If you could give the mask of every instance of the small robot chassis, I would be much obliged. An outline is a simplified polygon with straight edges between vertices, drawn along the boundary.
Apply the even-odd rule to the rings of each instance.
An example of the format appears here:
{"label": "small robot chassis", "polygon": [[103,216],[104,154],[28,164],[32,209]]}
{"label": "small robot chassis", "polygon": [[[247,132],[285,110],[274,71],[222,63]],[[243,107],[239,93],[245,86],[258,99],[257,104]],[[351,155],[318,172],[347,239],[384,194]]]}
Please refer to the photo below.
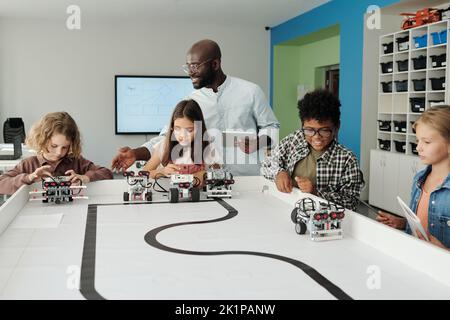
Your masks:
{"label": "small robot chassis", "polygon": [[187,199],[188,201],[197,202],[200,200],[200,191],[199,186],[200,182],[198,178],[197,178],[192,174],[173,174],[171,176],[169,192],[169,201],[172,203],[177,203],[181,199]]}
{"label": "small robot chassis", "polygon": [[128,171],[123,173],[127,180],[128,186],[128,191],[124,192],[123,197],[123,202],[136,201],[152,201],[152,193],[151,189],[152,183],[148,181],[150,176],[148,171],[139,171],[135,177],[135,171]]}
{"label": "small robot chassis", "polygon": [[[30,192],[29,191],[30,195],[41,195],[41,197],[32,196],[29,201],[38,201],[42,200],[43,203],[53,203],[59,204],[65,202],[71,202],[75,199],[88,199],[88,197],[80,194],[81,190],[86,188],[86,186],[80,185],[74,185],[69,181],[67,176],[58,176],[54,177],[48,177],[42,180],[42,190],[34,190]],[[73,192],[78,189],[77,193]]]}
{"label": "small robot chassis", "polygon": [[207,198],[219,197],[222,198],[232,198],[232,189],[231,187],[234,182],[233,176],[230,172],[223,169],[209,169],[205,174],[204,179],[206,186],[206,194]]}
{"label": "small robot chassis", "polygon": [[343,239],[342,222],[345,215],[345,208],[336,204],[328,202],[319,202],[319,206],[312,198],[304,198],[296,202],[296,206],[291,213],[291,219],[295,225],[295,231],[300,235],[305,234],[306,230],[309,229],[311,241],[319,241],[339,239]]}

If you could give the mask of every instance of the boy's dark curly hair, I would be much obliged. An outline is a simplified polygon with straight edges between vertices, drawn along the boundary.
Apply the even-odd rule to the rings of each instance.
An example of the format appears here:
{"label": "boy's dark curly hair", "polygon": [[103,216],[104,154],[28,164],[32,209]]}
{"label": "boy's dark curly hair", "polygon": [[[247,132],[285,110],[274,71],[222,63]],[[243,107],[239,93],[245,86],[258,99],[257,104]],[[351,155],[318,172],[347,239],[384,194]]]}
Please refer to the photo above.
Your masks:
{"label": "boy's dark curly hair", "polygon": [[307,93],[302,100],[298,101],[298,107],[300,120],[303,122],[307,120],[311,120],[313,119],[322,122],[330,119],[337,128],[340,124],[340,108],[341,104],[338,98],[327,90],[319,89],[314,91]]}

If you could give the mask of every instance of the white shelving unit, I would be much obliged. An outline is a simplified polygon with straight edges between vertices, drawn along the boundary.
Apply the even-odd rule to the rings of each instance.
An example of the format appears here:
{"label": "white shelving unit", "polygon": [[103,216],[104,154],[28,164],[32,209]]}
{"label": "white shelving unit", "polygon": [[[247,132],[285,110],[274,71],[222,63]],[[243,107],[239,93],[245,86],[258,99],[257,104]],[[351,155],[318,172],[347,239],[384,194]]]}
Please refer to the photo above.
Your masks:
{"label": "white shelving unit", "polygon": [[[412,124],[420,115],[423,111],[429,108],[438,101],[449,104],[449,91],[444,81],[444,86],[442,90],[433,90],[431,79],[450,79],[446,61],[442,66],[433,65],[432,57],[445,54],[448,60],[449,47],[447,43],[435,44],[433,33],[440,33],[445,30],[449,33],[449,21],[445,20],[440,22],[381,36],[379,48],[379,69],[378,120],[390,122],[391,130],[386,131],[380,130],[380,126],[377,126],[378,149],[400,154],[413,155],[415,151],[411,143],[416,143],[416,139],[412,129]],[[424,100],[424,105],[420,112],[415,112],[410,105],[413,98]],[[414,68],[414,60],[421,57],[425,60],[424,68],[419,70]],[[392,92],[384,92],[382,82],[392,84]],[[406,127],[398,133],[395,129],[395,123],[406,123]],[[387,43],[393,43],[393,52],[385,54],[384,50]],[[426,37],[425,46],[417,48],[415,39],[422,40]],[[384,74],[381,65],[381,64],[392,63],[392,67]],[[399,60],[408,66],[408,71],[399,70]],[[404,84],[406,91],[399,91],[396,82],[400,85]],[[424,90],[416,90],[415,81],[417,85],[424,84]],[[408,37],[408,41],[401,44],[397,42]],[[385,143],[380,143],[381,139]]]}
{"label": "white shelving unit", "polygon": [[[370,204],[388,211],[400,214],[401,210],[398,205],[396,198],[397,194],[408,204],[410,200],[411,184],[414,176],[417,172],[425,167],[414,153],[413,143],[417,141],[412,128],[412,123],[417,120],[421,113],[430,107],[437,100],[449,105],[449,90],[446,85],[440,90],[433,90],[430,78],[442,78],[449,79],[449,70],[446,63],[441,66],[432,64],[432,56],[439,56],[446,53],[447,60],[449,56],[449,46],[447,42],[435,45],[432,33],[446,31],[448,36],[450,23],[447,19],[440,22],[381,36],[379,40],[379,78],[377,120],[385,121],[390,124],[390,129],[386,131],[381,130],[378,124],[377,129],[377,150],[371,150],[370,159],[370,176],[369,199]],[[411,99],[422,99],[423,107],[420,111],[411,109]],[[423,69],[417,70],[414,65],[414,60],[423,55]],[[404,131],[396,132],[394,121],[406,123]],[[383,92],[383,83],[392,82],[392,92]],[[393,43],[393,52],[385,55],[384,46],[389,43]],[[383,73],[381,64],[392,63],[392,68],[387,73]],[[416,48],[415,38],[419,39],[426,40],[424,47]],[[403,81],[405,91],[399,91],[394,81]],[[399,48],[397,41],[406,37],[410,39]],[[409,70],[399,70],[398,61],[402,61]],[[423,79],[423,88],[417,88],[413,83]],[[396,148],[397,143],[401,148]]]}

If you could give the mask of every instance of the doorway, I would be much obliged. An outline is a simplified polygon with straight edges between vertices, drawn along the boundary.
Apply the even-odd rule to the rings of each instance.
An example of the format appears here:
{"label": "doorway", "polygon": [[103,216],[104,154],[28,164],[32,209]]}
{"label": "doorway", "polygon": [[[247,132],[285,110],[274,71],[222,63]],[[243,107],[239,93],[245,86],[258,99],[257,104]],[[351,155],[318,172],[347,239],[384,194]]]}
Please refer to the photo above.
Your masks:
{"label": "doorway", "polygon": [[339,98],[339,93],[340,71],[340,66],[341,65],[337,64],[332,65],[317,67],[315,72],[316,76],[316,88],[321,88],[326,90],[332,93]]}
{"label": "doorway", "polygon": [[330,92],[334,94],[335,96],[339,98],[339,84],[340,70],[338,69],[331,69],[326,71],[325,78],[325,89]]}

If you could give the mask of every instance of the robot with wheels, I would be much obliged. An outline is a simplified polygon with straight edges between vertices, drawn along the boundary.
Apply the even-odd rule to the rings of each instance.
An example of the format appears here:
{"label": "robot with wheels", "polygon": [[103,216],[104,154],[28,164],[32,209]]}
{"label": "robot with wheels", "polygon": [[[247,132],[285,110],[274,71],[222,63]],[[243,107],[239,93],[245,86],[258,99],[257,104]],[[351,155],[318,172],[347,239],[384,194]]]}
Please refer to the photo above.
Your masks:
{"label": "robot with wheels", "polygon": [[[78,185],[74,185],[69,181],[67,176],[57,176],[55,177],[48,177],[42,180],[42,190],[34,190],[30,192],[29,191],[30,195],[34,195],[30,198],[30,201],[41,201],[41,199],[43,203],[52,203],[59,204],[65,202],[71,202],[75,199],[88,199],[88,197],[80,194],[81,190],[86,188],[86,186]],[[36,193],[42,196],[40,197],[35,197]],[[78,190],[78,193],[74,193],[75,190]]]}
{"label": "robot with wheels", "polygon": [[152,193],[151,189],[152,183],[148,181],[150,176],[148,171],[139,171],[136,177],[134,171],[127,171],[122,174],[127,178],[128,187],[128,191],[123,193],[123,201],[127,202],[135,200],[142,201],[152,201]]}
{"label": "robot with wheels", "polygon": [[309,229],[311,241],[319,241],[339,239],[343,239],[342,222],[345,215],[345,208],[339,205],[332,203],[319,202],[318,206],[314,200],[310,198],[304,198],[296,202],[296,206],[291,213],[291,218],[295,226],[295,231],[299,234],[305,234],[306,230]]}
{"label": "robot with wheels", "polygon": [[230,172],[223,169],[213,169],[208,170],[205,174],[204,179],[206,186],[206,192],[207,198],[217,197],[226,198],[232,198],[232,191],[231,187],[234,182],[233,176]]}
{"label": "robot with wheels", "polygon": [[192,174],[173,174],[171,176],[169,192],[169,201],[172,203],[177,203],[181,199],[187,199],[188,201],[197,202],[200,200],[200,190],[199,188],[200,180]]}

